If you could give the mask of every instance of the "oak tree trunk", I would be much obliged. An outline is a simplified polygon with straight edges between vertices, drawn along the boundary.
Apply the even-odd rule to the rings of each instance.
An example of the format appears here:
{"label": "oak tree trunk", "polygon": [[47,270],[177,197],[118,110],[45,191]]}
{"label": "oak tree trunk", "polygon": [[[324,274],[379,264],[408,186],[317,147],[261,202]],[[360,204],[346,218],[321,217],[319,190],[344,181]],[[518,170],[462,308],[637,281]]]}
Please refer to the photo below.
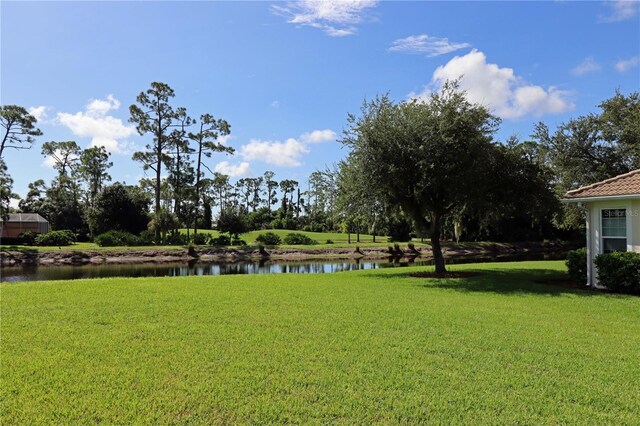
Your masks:
{"label": "oak tree trunk", "polygon": [[441,244],[440,237],[441,239],[441,225],[442,217],[438,215],[434,215],[432,219],[431,226],[431,242],[435,268],[435,272],[439,274],[446,273],[445,261],[442,253]]}

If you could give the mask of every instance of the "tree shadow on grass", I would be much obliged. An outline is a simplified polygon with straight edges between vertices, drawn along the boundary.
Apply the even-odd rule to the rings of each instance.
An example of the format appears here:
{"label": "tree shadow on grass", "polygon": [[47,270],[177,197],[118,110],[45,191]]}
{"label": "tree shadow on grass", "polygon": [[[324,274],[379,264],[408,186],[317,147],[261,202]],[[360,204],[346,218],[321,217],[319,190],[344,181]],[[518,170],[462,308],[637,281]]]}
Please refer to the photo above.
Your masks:
{"label": "tree shadow on grass", "polygon": [[553,285],[554,281],[567,279],[567,274],[560,271],[541,269],[476,269],[468,269],[469,272],[478,272],[478,275],[461,278],[418,278],[410,276],[416,272],[412,272],[389,274],[373,274],[377,278],[414,280],[420,286],[425,288],[442,289],[464,292],[481,292],[511,295],[536,294],[550,296],[558,296],[566,294],[574,294],[578,296],[592,296],[625,297],[591,289],[573,288],[560,285]]}

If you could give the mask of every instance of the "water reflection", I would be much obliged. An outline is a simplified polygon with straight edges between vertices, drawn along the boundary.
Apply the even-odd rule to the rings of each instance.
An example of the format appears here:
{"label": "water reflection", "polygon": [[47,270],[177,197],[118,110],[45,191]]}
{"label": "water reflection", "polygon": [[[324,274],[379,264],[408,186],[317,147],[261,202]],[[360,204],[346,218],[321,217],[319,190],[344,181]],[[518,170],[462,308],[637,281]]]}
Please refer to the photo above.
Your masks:
{"label": "water reflection", "polygon": [[[195,261],[177,264],[94,265],[74,266],[45,266],[27,265],[15,267],[3,267],[0,271],[0,281],[9,282],[16,282],[42,280],[70,280],[86,278],[125,277],[162,277],[255,274],[287,273],[292,274],[313,274],[375,269],[389,267],[398,267],[432,265],[432,261],[418,258],[390,258],[386,259],[363,259],[324,261],[311,261],[299,262],[263,260],[251,262],[212,262],[202,263]],[[564,253],[554,253],[554,254],[490,256],[467,256],[447,259],[447,264],[498,261],[564,259]]]}

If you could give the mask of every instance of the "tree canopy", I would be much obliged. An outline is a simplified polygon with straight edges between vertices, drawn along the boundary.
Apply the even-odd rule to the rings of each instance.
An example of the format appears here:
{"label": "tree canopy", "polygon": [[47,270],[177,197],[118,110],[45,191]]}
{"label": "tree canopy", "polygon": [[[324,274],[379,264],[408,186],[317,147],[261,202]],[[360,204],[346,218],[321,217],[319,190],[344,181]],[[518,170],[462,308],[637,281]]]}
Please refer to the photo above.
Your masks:
{"label": "tree canopy", "polygon": [[[553,133],[547,125],[541,122],[536,125],[532,138],[537,146],[536,161],[548,168],[558,195],[562,196],[566,191],[619,175],[640,168],[640,92],[634,92],[627,95],[616,92],[614,96],[599,104],[600,112],[577,117],[560,124]],[[582,216],[575,206],[565,206],[565,214],[564,225],[568,227],[581,226]]]}
{"label": "tree canopy", "polygon": [[3,128],[2,137],[0,144],[0,158],[2,158],[5,148],[20,149],[29,149],[35,140],[33,136],[39,136],[43,134],[35,125],[38,120],[23,107],[15,105],[0,106],[0,124]]}
{"label": "tree canopy", "polygon": [[456,82],[449,82],[438,92],[432,93],[428,99],[395,103],[385,95],[364,103],[359,117],[348,115],[348,126],[342,141],[351,151],[347,160],[350,173],[361,174],[371,188],[383,188],[378,193],[388,204],[399,206],[414,222],[417,229],[429,229],[436,271],[441,273],[446,271],[440,244],[443,222],[448,216],[464,211],[479,212],[492,205],[492,212],[500,205],[514,205],[520,201],[509,197],[514,193],[511,179],[523,173],[522,164],[503,152],[503,148],[492,139],[500,121],[485,107],[468,101],[464,92],[459,90]]}
{"label": "tree canopy", "polygon": [[[272,170],[253,177],[243,176],[236,179],[213,168],[210,159],[217,153],[234,154],[223,138],[230,134],[230,124],[207,113],[191,119],[186,108],[173,108],[174,91],[165,83],[154,82],[130,108],[130,118],[140,134],[149,134],[146,147],[133,155],[145,171],[152,170],[155,176],[140,179],[137,187],[102,187],[109,181],[110,155],[103,147],[82,148],[74,141],[52,141],[41,144],[42,153],[58,174],[49,183],[35,177],[18,208],[46,216],[54,229],[70,229],[82,238],[102,227],[127,230],[120,221],[127,220],[129,210],[134,215],[132,233],[145,229],[149,219],[159,236],[174,228],[211,228],[219,214],[218,226],[233,233],[247,225],[251,229],[287,229],[360,232],[390,236],[395,241],[409,241],[413,236],[431,237],[437,271],[445,271],[440,239],[519,241],[570,237],[585,224],[581,209],[560,206],[559,199],[566,190],[640,168],[640,93],[618,93],[600,103],[598,112],[568,120],[553,130],[539,122],[531,139],[521,142],[515,137],[498,143],[493,137],[501,121],[482,105],[471,103],[452,81],[426,99],[395,102],[385,95],[364,102],[359,115],[348,115],[348,125],[342,141],[350,150],[348,157],[336,165],[312,172],[306,180],[292,180],[290,175],[276,176]],[[36,120],[23,106],[2,106],[0,122],[4,128],[0,158],[0,178],[3,190],[0,196],[0,215],[5,216],[10,210],[13,182],[1,155],[4,148],[28,149],[41,132],[35,126]],[[154,215],[149,215],[148,200],[155,198]]]}
{"label": "tree canopy", "polygon": [[116,230],[129,232],[133,234],[137,234],[146,229],[149,221],[149,197],[136,187],[128,187],[116,182],[115,184],[105,187],[97,193],[93,204],[89,209],[87,213],[87,217],[90,230],[94,236],[110,230]]}
{"label": "tree canopy", "polygon": [[152,142],[146,145],[146,150],[135,152],[132,160],[142,162],[144,170],[152,169],[156,174],[154,183],[155,197],[155,210],[160,211],[162,165],[169,160],[167,151],[171,145],[172,140],[169,136],[170,130],[174,125],[174,121],[177,117],[174,109],[168,101],[175,96],[173,89],[167,84],[159,82],[153,82],[148,90],[139,94],[136,99],[138,103],[130,106],[130,122],[134,123],[139,134],[151,133],[153,137]]}

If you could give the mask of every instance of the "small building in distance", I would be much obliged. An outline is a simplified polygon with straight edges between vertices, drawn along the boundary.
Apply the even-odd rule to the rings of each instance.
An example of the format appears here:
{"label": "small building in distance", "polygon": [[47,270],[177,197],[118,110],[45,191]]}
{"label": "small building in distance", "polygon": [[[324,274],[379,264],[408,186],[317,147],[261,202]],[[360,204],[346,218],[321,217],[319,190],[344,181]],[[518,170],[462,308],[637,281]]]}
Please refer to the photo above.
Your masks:
{"label": "small building in distance", "polygon": [[9,215],[8,220],[0,222],[1,233],[0,236],[3,239],[17,239],[19,235],[25,232],[33,232],[39,234],[50,232],[50,225],[48,221],[37,213],[13,213]]}

